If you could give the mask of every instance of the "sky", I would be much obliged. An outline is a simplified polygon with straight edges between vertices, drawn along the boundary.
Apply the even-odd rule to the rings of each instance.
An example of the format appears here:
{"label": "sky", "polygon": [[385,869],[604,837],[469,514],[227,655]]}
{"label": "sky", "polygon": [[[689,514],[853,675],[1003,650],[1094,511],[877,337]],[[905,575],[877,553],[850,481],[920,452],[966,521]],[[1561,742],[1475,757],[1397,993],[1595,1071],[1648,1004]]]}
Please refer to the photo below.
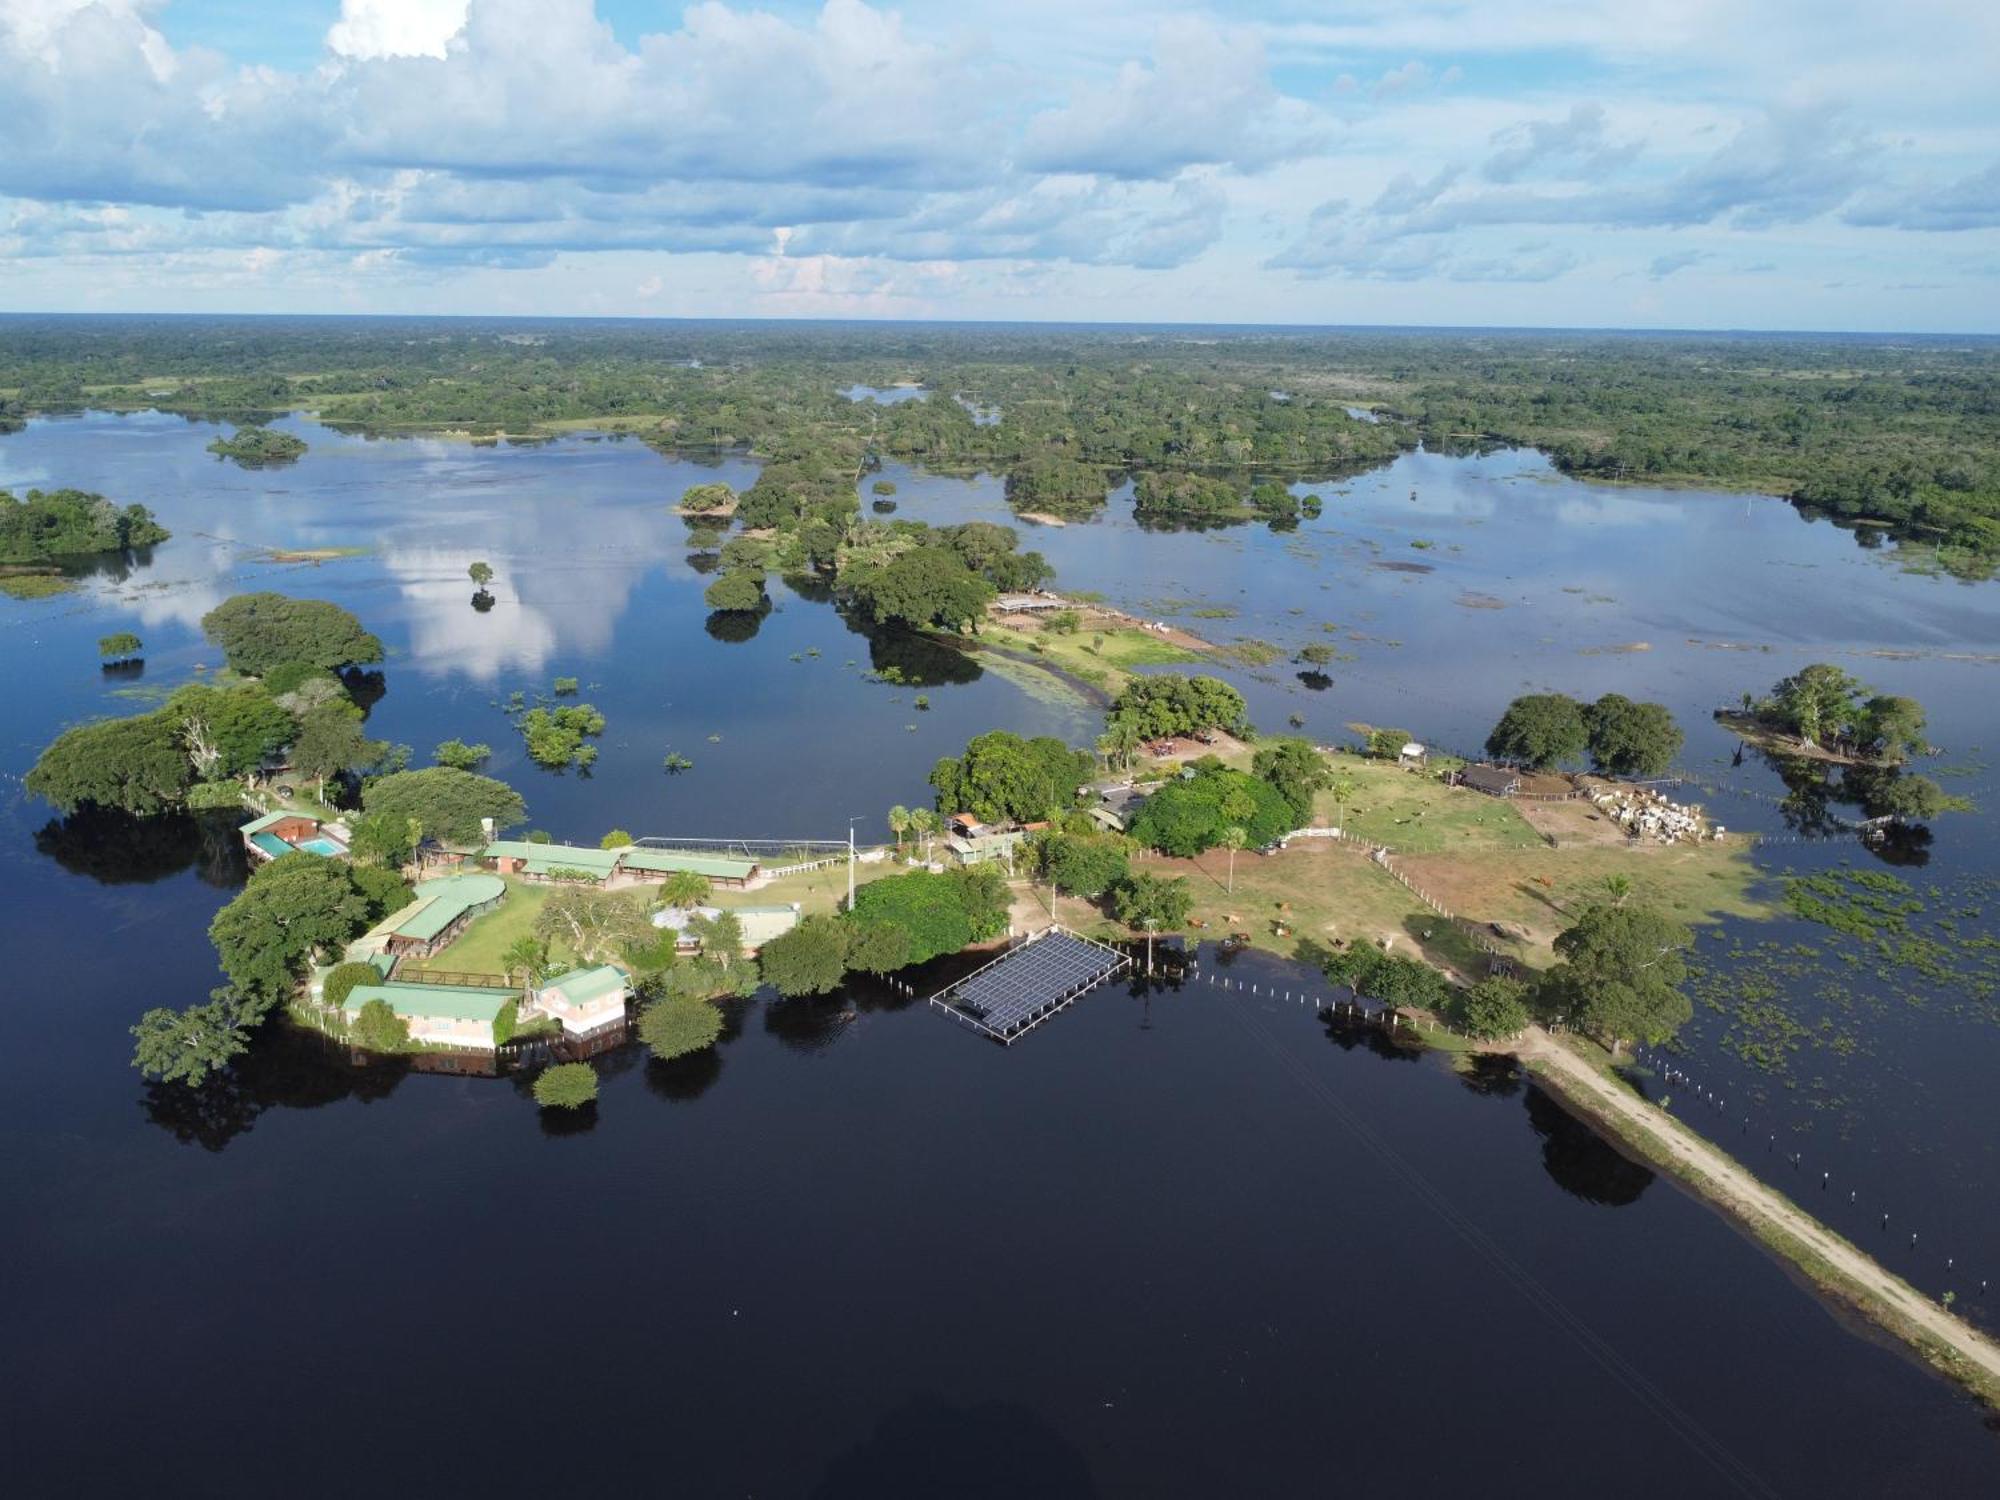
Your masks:
{"label": "sky", "polygon": [[1795,329],[2000,333],[2000,7],[1989,0],[1368,0],[1266,0],[1193,9],[1138,0],[921,0],[671,4],[649,0],[0,0],[0,311],[415,313]]}

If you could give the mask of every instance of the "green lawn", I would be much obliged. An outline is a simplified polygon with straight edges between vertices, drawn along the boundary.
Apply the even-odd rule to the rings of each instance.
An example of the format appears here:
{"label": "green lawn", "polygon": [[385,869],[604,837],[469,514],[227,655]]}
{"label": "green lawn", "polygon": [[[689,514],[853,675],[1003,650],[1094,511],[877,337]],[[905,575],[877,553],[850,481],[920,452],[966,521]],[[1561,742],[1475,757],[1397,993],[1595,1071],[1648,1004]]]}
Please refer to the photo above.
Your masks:
{"label": "green lawn", "polygon": [[1446,785],[1428,773],[1410,772],[1386,763],[1343,754],[1331,758],[1334,774],[1352,779],[1357,787],[1343,815],[1331,793],[1322,792],[1315,801],[1315,815],[1324,823],[1343,826],[1354,835],[1401,853],[1435,853],[1477,849],[1528,849],[1541,847],[1544,841],[1508,802]]}
{"label": "green lawn", "polygon": [[1078,632],[1065,634],[1039,629],[1027,630],[990,622],[982,626],[981,643],[1024,654],[1093,684],[1109,694],[1116,694],[1129,680],[1133,669],[1145,666],[1200,663],[1206,659],[1203,654],[1172,643],[1136,627],[1086,623]]}
{"label": "green lawn", "polygon": [[[507,893],[497,909],[475,919],[462,935],[428,963],[425,967],[479,973],[504,973],[501,955],[520,937],[533,935],[534,922],[554,888],[507,878]],[[559,945],[552,945],[552,954],[567,960],[569,956]]]}

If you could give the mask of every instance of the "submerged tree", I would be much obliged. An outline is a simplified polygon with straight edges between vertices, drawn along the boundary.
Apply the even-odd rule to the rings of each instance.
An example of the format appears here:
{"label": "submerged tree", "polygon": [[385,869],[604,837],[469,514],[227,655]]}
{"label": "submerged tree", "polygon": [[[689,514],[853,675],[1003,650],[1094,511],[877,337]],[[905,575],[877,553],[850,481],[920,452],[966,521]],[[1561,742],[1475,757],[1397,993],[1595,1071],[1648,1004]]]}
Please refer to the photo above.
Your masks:
{"label": "submerged tree", "polygon": [[544,1109],[579,1109],[597,1101],[599,1083],[597,1073],[585,1062],[561,1063],[546,1069],[536,1077],[532,1086],[532,1093],[537,1105]]}
{"label": "submerged tree", "polygon": [[130,632],[117,632],[100,638],[98,643],[101,661],[107,666],[121,663],[136,658],[144,648],[140,636]]}

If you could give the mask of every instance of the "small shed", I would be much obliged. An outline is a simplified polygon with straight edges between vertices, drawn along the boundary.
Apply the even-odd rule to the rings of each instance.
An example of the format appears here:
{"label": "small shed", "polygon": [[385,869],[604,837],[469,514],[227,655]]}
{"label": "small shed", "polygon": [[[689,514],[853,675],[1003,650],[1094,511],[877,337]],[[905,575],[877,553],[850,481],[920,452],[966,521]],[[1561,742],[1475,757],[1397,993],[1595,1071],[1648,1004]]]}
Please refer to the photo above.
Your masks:
{"label": "small shed", "polygon": [[1428,756],[1426,747],[1419,742],[1411,741],[1403,745],[1398,756],[1398,765],[1408,768],[1421,768],[1427,765]]}
{"label": "small shed", "polygon": [[1488,765],[1472,765],[1464,768],[1457,775],[1457,784],[1485,794],[1497,797],[1510,797],[1520,790],[1520,774],[1508,768]]}

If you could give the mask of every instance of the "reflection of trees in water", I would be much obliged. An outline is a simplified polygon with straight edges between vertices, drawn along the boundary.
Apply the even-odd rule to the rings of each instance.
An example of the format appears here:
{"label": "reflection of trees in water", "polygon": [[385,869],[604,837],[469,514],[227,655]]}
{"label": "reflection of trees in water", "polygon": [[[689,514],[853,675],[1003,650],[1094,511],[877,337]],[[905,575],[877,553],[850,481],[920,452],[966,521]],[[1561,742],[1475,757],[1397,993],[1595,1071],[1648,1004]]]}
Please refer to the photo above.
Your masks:
{"label": "reflection of trees in water", "polygon": [[[936,1494],[945,1489],[959,1500],[1009,1500],[1026,1495],[1042,1500],[1075,1500],[1099,1493],[1083,1452],[1030,1407],[1005,1401],[955,1407],[928,1397],[915,1399],[883,1417],[864,1441],[836,1457],[810,1493],[816,1500],[877,1500],[884,1496]],[[951,1476],[948,1486],[939,1485],[943,1475]]]}
{"label": "reflection of trees in water", "polygon": [[690,568],[699,575],[713,575],[721,569],[721,559],[718,551],[692,551],[687,556],[686,560]]}
{"label": "reflection of trees in water", "polygon": [[[1847,765],[1772,752],[1759,747],[1755,753],[1778,774],[1787,792],[1779,808],[1788,829],[1808,837],[1827,837],[1853,833],[1854,816],[1838,809],[1852,809],[1864,817],[1883,805],[1905,772],[1899,767]],[[1903,823],[1884,828],[1880,837],[1864,841],[1861,846],[1888,865],[1921,866],[1929,862],[1932,833],[1921,823]]]}
{"label": "reflection of trees in water", "polygon": [[114,584],[124,584],[138,572],[152,566],[154,546],[148,545],[124,550],[92,554],[67,556],[54,560],[63,576],[74,580],[83,581],[100,578]]}
{"label": "reflection of trees in water", "polygon": [[251,1128],[264,1111],[274,1107],[310,1109],[352,1098],[371,1101],[388,1097],[410,1072],[407,1062],[391,1059],[359,1068],[348,1062],[345,1051],[314,1032],[274,1020],[263,1029],[248,1051],[223,1072],[197,1088],[167,1083],[144,1084],[141,1106],[149,1122],[167,1131],[179,1142],[218,1152]]}
{"label": "reflection of trees in water", "polygon": [[882,674],[894,667],[906,684],[920,687],[969,684],[983,677],[983,668],[969,654],[920,634],[875,624],[851,611],[841,611],[841,619],[851,633],[862,635],[868,642],[871,669]]}
{"label": "reflection of trees in water", "polygon": [[783,584],[797,597],[806,602],[820,604],[832,604],[835,600],[835,593],[831,583],[826,579],[815,574],[791,572],[781,575]]}
{"label": "reflection of trees in water", "polygon": [[648,1091],[657,1097],[676,1103],[693,1102],[712,1088],[722,1073],[723,1059],[718,1049],[713,1046],[672,1060],[647,1059],[644,1080]]}
{"label": "reflection of trees in water", "polygon": [[1324,691],[1332,687],[1333,679],[1327,674],[1314,670],[1302,670],[1295,674],[1298,681],[1312,691]]}
{"label": "reflection of trees in water", "polygon": [[585,1134],[595,1129],[598,1122],[598,1105],[593,1101],[579,1107],[571,1108],[540,1108],[537,1112],[541,1133],[548,1138],[564,1138]]}
{"label": "reflection of trees in water", "polygon": [[741,1038],[744,1033],[747,1017],[755,1002],[749,999],[734,997],[714,1002],[722,1018],[722,1028],[714,1045],[683,1057],[662,1061],[647,1054],[644,1073],[646,1088],[654,1095],[674,1103],[693,1102],[712,1088],[721,1075],[724,1061],[721,1049]]}
{"label": "reflection of trees in water", "polygon": [[713,611],[707,616],[704,627],[707,634],[719,642],[730,644],[746,643],[757,635],[766,616],[771,612],[772,606],[767,598],[761,609],[754,611]]}
{"label": "reflection of trees in water", "polygon": [[227,812],[179,813],[140,817],[120,811],[86,807],[68,817],[52,820],[33,836],[38,852],[57,861],[65,869],[108,885],[151,883],[195,869],[203,883],[226,889],[241,886],[247,878],[248,860],[237,833],[240,815]]}
{"label": "reflection of trees in water", "polygon": [[1329,1010],[1322,1012],[1322,1022],[1326,1038],[1346,1051],[1365,1050],[1386,1060],[1415,1062],[1423,1056],[1425,1049],[1419,1041],[1404,1042],[1399,1036],[1400,1028],[1393,1028],[1357,1015]]}
{"label": "reflection of trees in water", "polygon": [[1528,1088],[1525,1102],[1529,1123],[1542,1141],[1542,1162],[1549,1176],[1568,1193],[1590,1203],[1621,1207],[1636,1201],[1655,1178],[1652,1170],[1626,1157],[1588,1125],[1572,1115],[1540,1087]]}
{"label": "reflection of trees in water", "polygon": [[1463,1085],[1474,1093],[1491,1097],[1510,1097],[1520,1092],[1525,1084],[1525,1072],[1513,1057],[1501,1054],[1483,1053],[1464,1057],[1456,1074]]}
{"label": "reflection of trees in water", "polygon": [[387,679],[381,670],[349,667],[339,675],[350,697],[361,710],[364,718],[387,693]]}
{"label": "reflection of trees in water", "polygon": [[765,1032],[791,1050],[808,1053],[820,1052],[835,1044],[859,1013],[844,990],[836,990],[831,996],[777,1000],[763,1006],[763,1027]]}

